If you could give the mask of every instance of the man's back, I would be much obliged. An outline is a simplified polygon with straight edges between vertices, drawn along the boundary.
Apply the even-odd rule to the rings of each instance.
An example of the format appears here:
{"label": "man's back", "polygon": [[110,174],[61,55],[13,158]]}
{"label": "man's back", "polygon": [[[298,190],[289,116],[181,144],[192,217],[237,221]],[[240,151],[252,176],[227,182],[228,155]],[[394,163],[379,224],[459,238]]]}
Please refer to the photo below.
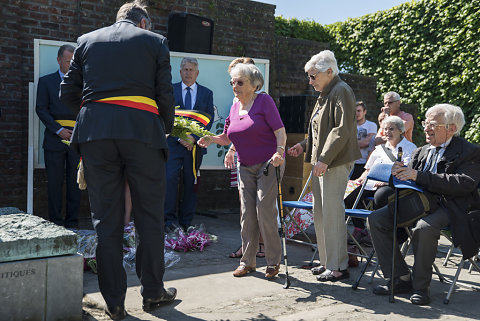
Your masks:
{"label": "man's back", "polygon": [[[72,109],[78,109],[81,103],[84,107],[80,112],[77,120],[79,124],[74,132],[72,144],[101,139],[135,139],[146,143],[155,148],[166,148],[165,133],[170,132],[173,125],[174,112],[170,62],[168,48],[164,37],[137,27],[130,21],[122,20],[112,25],[81,36],[78,40],[78,46],[75,52],[69,72],[65,77],[61,87],[61,100]],[[157,105],[160,118],[151,111],[157,109],[151,106]],[[102,99],[110,99],[109,103],[97,101]]]}

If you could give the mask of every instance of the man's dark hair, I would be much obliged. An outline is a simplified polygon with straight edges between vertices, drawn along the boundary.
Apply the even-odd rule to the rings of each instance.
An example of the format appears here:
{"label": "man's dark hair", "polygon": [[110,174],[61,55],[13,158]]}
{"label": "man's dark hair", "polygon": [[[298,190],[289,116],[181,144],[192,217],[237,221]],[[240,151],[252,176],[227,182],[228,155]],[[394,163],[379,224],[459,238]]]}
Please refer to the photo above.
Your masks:
{"label": "man's dark hair", "polygon": [[356,104],[356,106],[362,106],[362,107],[364,111],[368,108],[366,108],[366,104],[362,101],[357,101]]}
{"label": "man's dark hair", "polygon": [[65,44],[60,47],[57,54],[57,57],[63,57],[64,52],[66,51],[74,53],[73,52],[75,51],[75,47],[71,45],[67,44]]}
{"label": "man's dark hair", "polygon": [[116,21],[125,20],[129,20],[135,24],[139,24],[144,17],[147,22],[147,29],[150,29],[151,25],[151,21],[146,8],[142,1],[136,0],[135,1],[126,3],[121,6],[117,14]]}

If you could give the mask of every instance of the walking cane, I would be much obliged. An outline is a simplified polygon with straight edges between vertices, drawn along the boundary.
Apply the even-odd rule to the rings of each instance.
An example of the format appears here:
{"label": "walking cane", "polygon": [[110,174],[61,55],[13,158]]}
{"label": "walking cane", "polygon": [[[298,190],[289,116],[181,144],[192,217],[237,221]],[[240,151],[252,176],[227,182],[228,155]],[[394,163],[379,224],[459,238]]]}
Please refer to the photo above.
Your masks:
{"label": "walking cane", "polygon": [[[281,233],[283,248],[283,252],[286,278],[285,283],[283,287],[284,289],[288,289],[291,283],[290,282],[288,274],[288,265],[286,247],[286,240],[285,236],[286,234],[286,230],[283,210],[282,195],[281,189],[280,174],[280,168],[279,166],[275,168],[276,172],[276,176],[278,188],[278,194],[277,198],[278,206],[280,213],[281,228]],[[264,170],[264,175],[268,177],[268,168],[272,160],[269,160],[265,169]]]}
{"label": "walking cane", "polygon": [[[391,286],[390,284],[391,289],[389,301],[390,303],[394,303],[395,302],[394,293],[394,284],[395,260],[395,256],[397,245],[397,227],[398,205],[398,188],[395,188],[394,210],[393,225],[393,243],[392,256],[391,279]],[[401,162],[402,160],[403,152],[402,147],[399,147],[398,150],[397,157],[397,161]]]}

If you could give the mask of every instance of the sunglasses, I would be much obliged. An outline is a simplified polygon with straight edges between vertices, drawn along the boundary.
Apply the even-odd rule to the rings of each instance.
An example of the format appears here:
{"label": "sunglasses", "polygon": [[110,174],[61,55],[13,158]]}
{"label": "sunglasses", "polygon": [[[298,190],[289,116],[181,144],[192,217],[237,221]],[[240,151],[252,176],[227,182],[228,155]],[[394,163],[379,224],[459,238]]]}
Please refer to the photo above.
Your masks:
{"label": "sunglasses", "polygon": [[232,87],[236,85],[241,87],[242,86],[244,85],[244,81],[238,80],[239,81],[235,81],[231,80],[230,83],[230,84]]}
{"label": "sunglasses", "polygon": [[308,75],[307,77],[309,80],[310,82],[310,80],[313,81],[316,79],[316,74],[317,76],[320,72],[321,71],[317,72],[315,75]]}

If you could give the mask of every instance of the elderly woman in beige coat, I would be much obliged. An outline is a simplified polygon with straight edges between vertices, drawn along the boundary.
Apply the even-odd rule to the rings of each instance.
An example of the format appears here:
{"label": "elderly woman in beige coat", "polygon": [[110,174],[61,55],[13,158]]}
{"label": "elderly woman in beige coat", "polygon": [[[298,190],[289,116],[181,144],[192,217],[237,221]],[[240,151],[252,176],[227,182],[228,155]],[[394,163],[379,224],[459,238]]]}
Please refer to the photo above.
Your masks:
{"label": "elderly woman in beige coat", "polygon": [[312,181],[314,222],[320,261],[320,266],[313,268],[312,273],[317,276],[317,281],[335,281],[348,278],[348,257],[345,239],[346,235],[345,215],[343,198],[349,176],[355,160],[361,158],[357,140],[356,119],[355,110],[356,106],[354,94],[351,88],[339,78],[337,63],[332,51],[325,50],[312,57],[305,65],[305,71],[308,75],[309,82],[320,94],[312,114],[308,130],[308,138],[287,150],[289,155],[296,157],[306,152],[306,162],[312,163]]}

